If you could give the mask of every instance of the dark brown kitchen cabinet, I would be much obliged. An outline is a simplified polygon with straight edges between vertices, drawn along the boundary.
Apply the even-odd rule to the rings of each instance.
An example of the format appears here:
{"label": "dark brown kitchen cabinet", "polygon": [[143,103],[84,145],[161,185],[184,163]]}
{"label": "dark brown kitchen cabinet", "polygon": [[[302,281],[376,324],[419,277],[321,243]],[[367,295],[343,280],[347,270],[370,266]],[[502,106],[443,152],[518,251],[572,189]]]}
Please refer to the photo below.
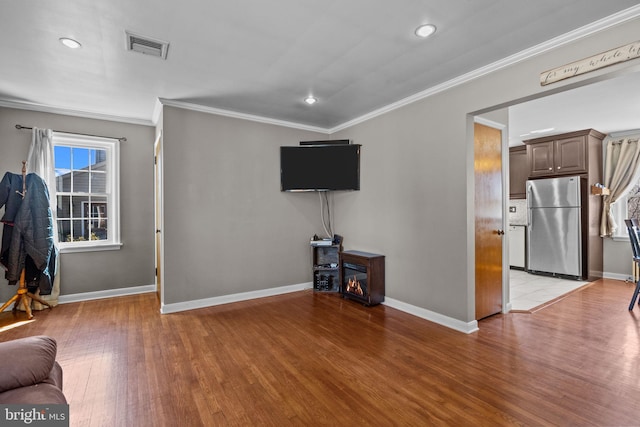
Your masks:
{"label": "dark brown kitchen cabinet", "polygon": [[509,148],[509,183],[510,181],[509,191],[510,199],[526,199],[526,182],[528,178],[529,169],[527,153],[525,144],[520,146],[512,147]]}
{"label": "dark brown kitchen cabinet", "polygon": [[529,178],[587,174],[590,168],[589,153],[595,149],[602,149],[601,143],[604,135],[592,129],[580,131],[559,135],[550,136],[524,141],[527,147],[527,153],[529,165]]}

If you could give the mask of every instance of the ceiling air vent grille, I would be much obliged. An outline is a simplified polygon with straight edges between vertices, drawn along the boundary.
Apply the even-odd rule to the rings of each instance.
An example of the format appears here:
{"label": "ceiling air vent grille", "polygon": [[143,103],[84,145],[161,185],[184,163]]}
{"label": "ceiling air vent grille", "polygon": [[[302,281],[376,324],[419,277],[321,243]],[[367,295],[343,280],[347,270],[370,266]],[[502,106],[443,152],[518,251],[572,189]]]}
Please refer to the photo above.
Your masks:
{"label": "ceiling air vent grille", "polygon": [[140,35],[127,31],[126,32],[126,46],[127,50],[161,58],[166,60],[169,43],[164,41]]}

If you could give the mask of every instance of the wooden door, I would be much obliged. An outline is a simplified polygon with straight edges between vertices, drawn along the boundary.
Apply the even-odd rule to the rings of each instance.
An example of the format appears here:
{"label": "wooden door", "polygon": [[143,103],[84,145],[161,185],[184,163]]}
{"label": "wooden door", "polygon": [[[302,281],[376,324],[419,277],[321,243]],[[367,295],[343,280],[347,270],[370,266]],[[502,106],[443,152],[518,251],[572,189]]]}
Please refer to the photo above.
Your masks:
{"label": "wooden door", "polygon": [[503,225],[502,200],[503,196],[502,173],[502,135],[501,130],[475,123],[474,128],[474,142],[475,156],[474,160],[475,178],[475,278],[476,319],[481,319],[502,311],[502,268],[503,238],[504,234]]}
{"label": "wooden door", "polygon": [[155,202],[155,232],[156,266],[156,289],[158,298],[162,303],[162,283],[161,279],[162,259],[162,247],[161,243],[162,221],[162,154],[162,140],[161,135],[156,142],[154,149],[154,172],[155,180],[154,184]]}

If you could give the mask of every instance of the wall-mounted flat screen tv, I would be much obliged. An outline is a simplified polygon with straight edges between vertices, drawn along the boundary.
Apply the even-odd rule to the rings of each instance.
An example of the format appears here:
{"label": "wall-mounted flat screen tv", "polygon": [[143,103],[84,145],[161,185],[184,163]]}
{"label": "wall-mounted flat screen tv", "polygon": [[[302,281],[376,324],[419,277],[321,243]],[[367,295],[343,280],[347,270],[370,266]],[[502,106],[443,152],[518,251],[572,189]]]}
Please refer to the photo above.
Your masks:
{"label": "wall-mounted flat screen tv", "polygon": [[360,144],[328,144],[322,145],[280,146],[281,191],[327,191],[360,190]]}

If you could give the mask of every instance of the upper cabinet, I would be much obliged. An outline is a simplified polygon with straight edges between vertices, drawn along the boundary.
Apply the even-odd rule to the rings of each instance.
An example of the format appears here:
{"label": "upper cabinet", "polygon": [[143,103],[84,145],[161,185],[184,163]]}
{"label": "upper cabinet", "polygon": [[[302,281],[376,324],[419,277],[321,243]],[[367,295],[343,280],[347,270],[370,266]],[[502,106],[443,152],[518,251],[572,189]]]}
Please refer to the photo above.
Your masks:
{"label": "upper cabinet", "polygon": [[510,185],[509,190],[510,199],[526,199],[526,182],[528,178],[529,171],[529,167],[527,153],[525,145],[514,147],[509,147],[509,181]]}
{"label": "upper cabinet", "polygon": [[596,150],[602,150],[602,141],[605,135],[592,129],[584,130],[560,135],[548,136],[525,141],[529,167],[529,178],[587,174],[590,168],[590,155],[600,157],[599,153],[591,154]]}

